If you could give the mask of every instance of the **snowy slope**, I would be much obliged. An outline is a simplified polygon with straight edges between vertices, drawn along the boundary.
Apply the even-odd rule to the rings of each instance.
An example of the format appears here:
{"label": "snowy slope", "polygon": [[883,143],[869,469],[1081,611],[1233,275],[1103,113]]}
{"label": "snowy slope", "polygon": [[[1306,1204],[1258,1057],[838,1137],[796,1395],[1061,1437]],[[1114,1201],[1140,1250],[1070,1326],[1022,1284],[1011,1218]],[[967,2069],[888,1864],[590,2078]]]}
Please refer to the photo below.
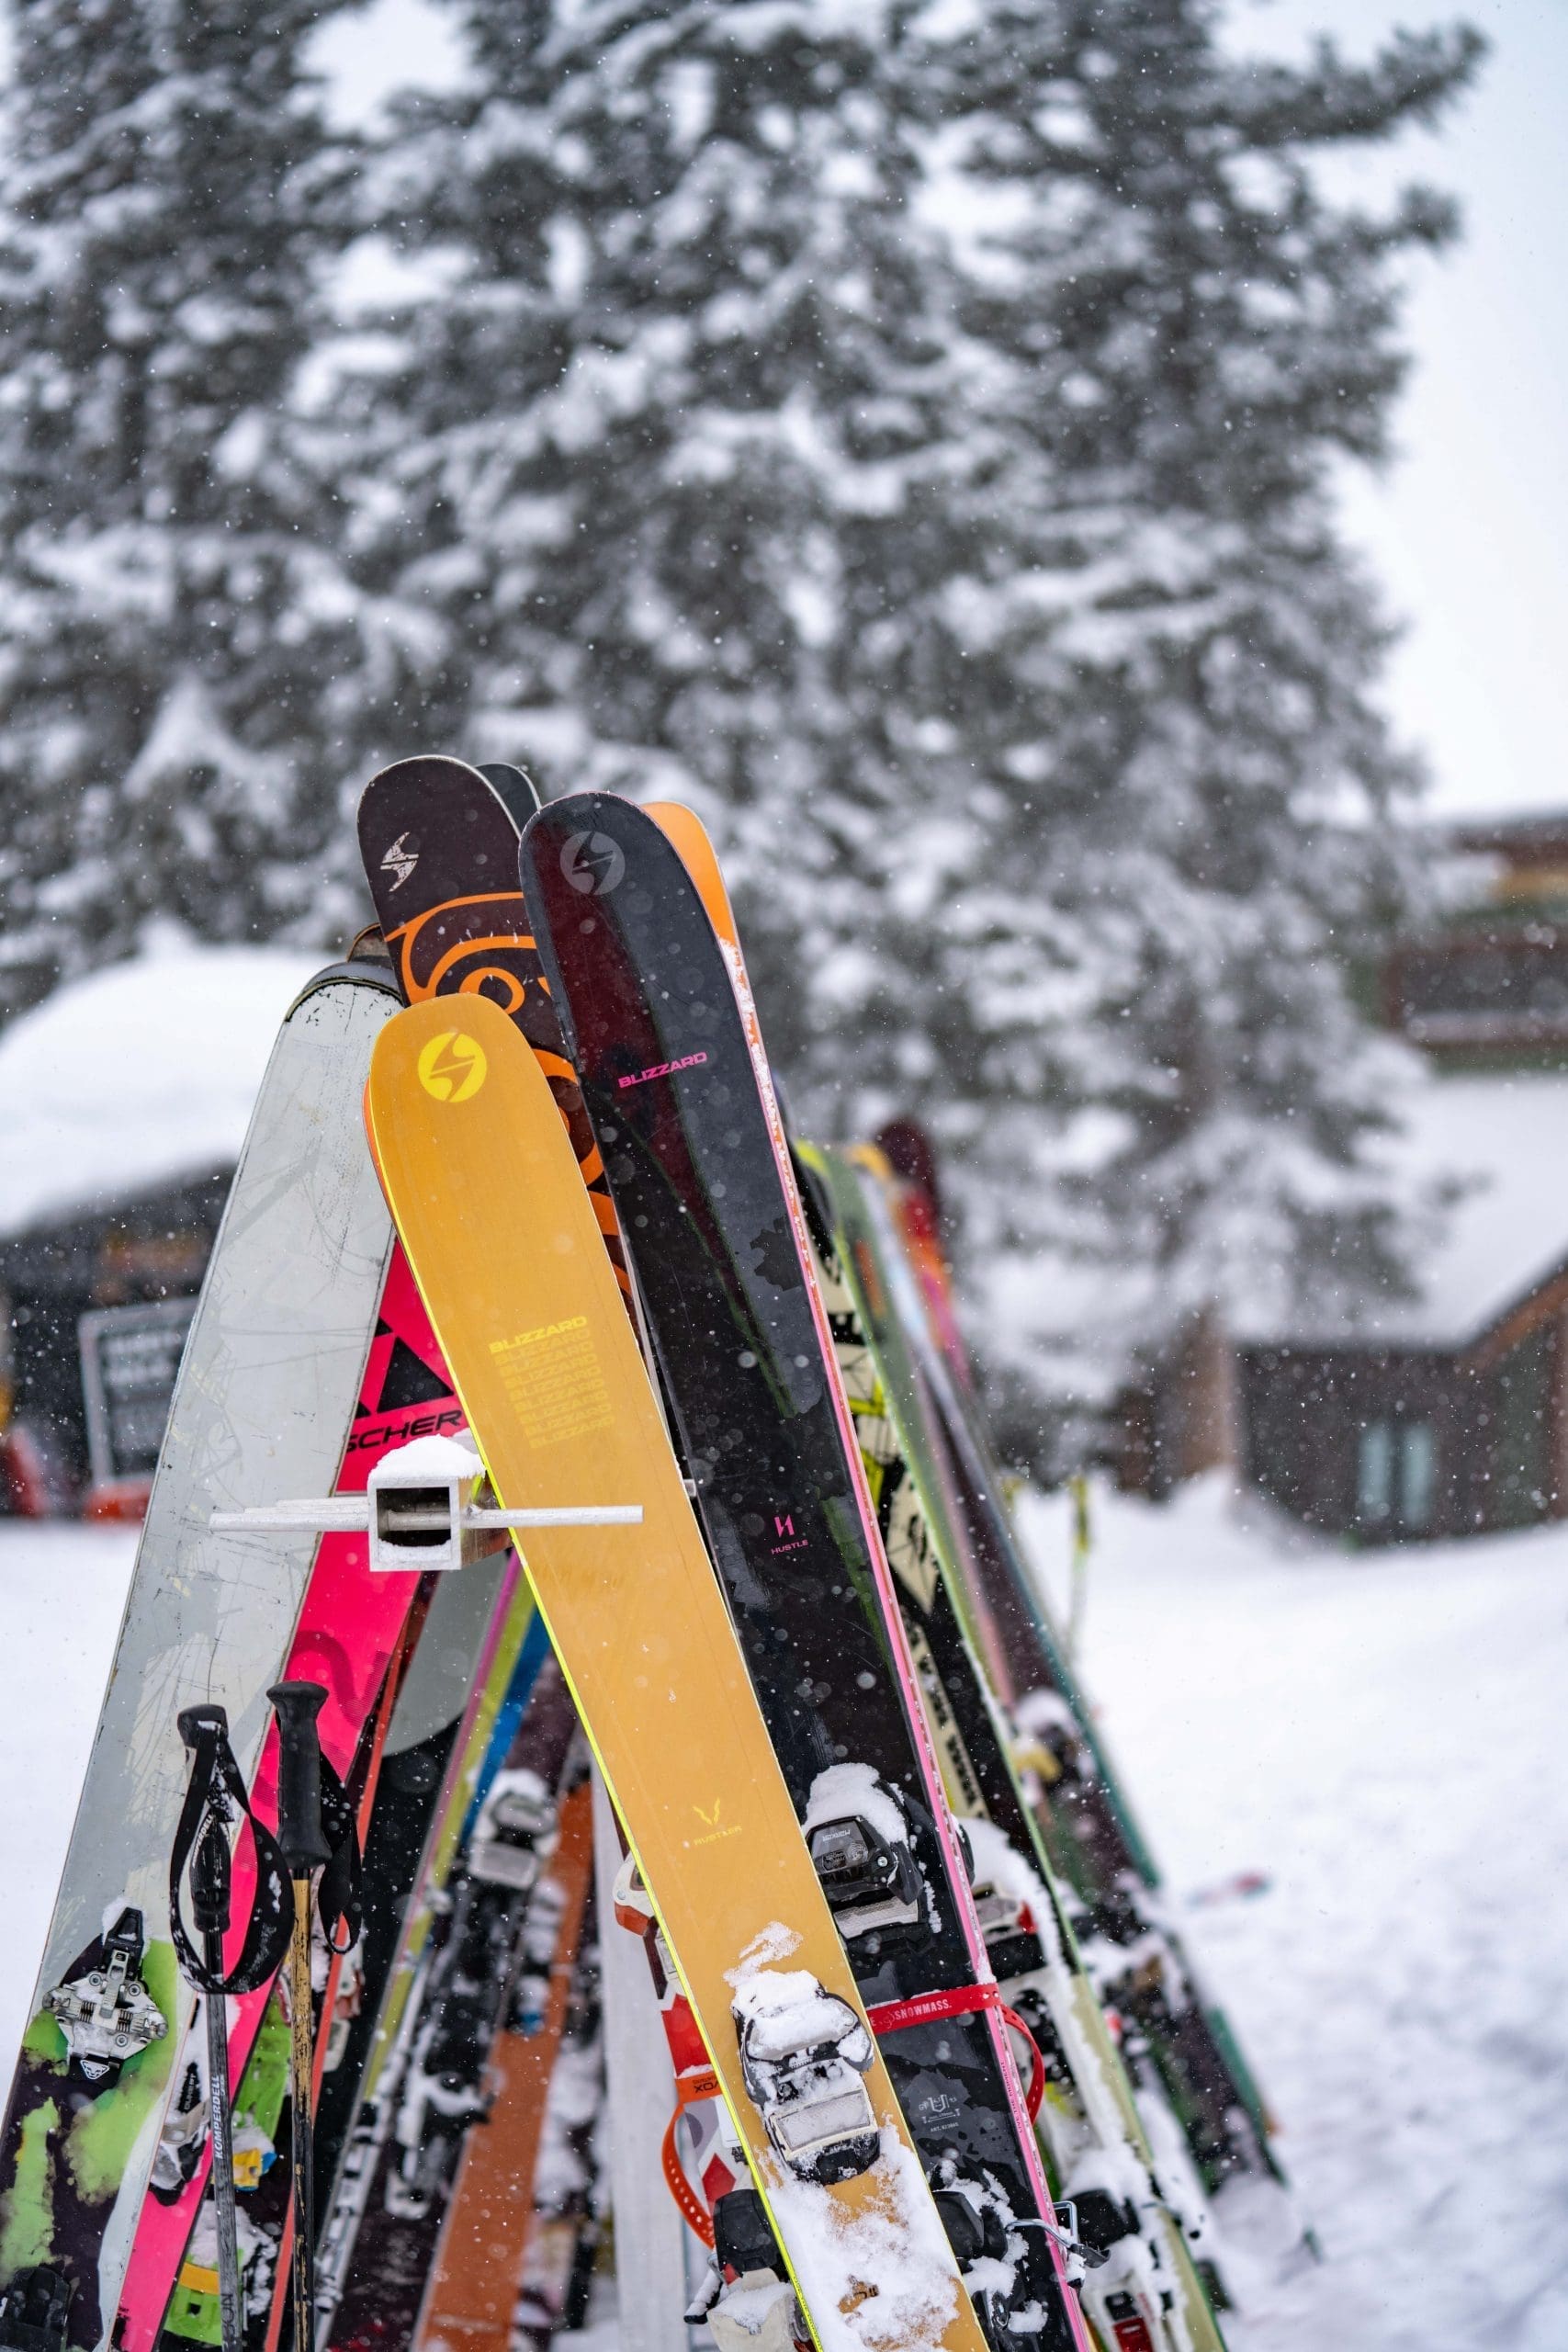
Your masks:
{"label": "snowy slope", "polygon": [[60,990],[0,1035],[0,1235],[10,1235],[39,1220],[231,1166],[237,1156],[276,1031],[294,997],[323,959],[273,947],[177,947],[113,965]]}
{"label": "snowy slope", "polygon": [[[1568,1670],[1568,1528],[1351,1559],[1256,1517],[1238,1521],[1212,1483],[1166,1510],[1098,1496],[1085,1658],[1104,1725],[1177,1896],[1255,1869],[1269,1874],[1271,1892],[1190,1909],[1184,1930],[1237,2025],[1286,2127],[1280,2145],[1329,2258],[1265,2290],[1225,2327],[1234,2352],[1564,2352],[1568,2340],[1568,1795],[1562,1726]],[[132,1556],[125,1532],[0,1525],[0,1781],[11,1797],[0,1819],[0,1880],[10,1894],[0,1975],[0,2038],[16,2046]],[[1066,1561],[1066,1512],[1055,1500],[1025,1505],[1028,1532],[1049,1576]],[[615,2352],[613,2327],[601,2325],[593,2352]]]}

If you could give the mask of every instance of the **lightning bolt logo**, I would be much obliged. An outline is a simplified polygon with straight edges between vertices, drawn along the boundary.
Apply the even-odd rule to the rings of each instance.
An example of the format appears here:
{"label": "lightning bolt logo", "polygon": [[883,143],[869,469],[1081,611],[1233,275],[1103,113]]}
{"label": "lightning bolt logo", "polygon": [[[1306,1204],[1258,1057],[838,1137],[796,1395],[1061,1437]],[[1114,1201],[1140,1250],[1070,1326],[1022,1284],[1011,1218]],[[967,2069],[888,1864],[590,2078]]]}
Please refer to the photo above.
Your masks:
{"label": "lightning bolt logo", "polygon": [[416,868],[420,853],[417,843],[410,846],[410,834],[405,831],[389,849],[380,862],[381,871],[393,875],[392,892],[400,888]]}
{"label": "lightning bolt logo", "polygon": [[614,890],[626,874],[626,856],[617,842],[604,832],[575,832],[566,842],[559,854],[559,869],[570,887],[581,895],[603,895]]}
{"label": "lightning bolt logo", "polygon": [[417,1060],[417,1075],[425,1091],[437,1101],[456,1103],[469,1100],[484,1083],[488,1069],[487,1058],[478,1041],[465,1033],[448,1030],[428,1040]]}
{"label": "lightning bolt logo", "polygon": [[698,1804],[694,1808],[701,1821],[710,1829],[716,1827],[720,1818],[722,1800],[716,1800],[711,1813]]}

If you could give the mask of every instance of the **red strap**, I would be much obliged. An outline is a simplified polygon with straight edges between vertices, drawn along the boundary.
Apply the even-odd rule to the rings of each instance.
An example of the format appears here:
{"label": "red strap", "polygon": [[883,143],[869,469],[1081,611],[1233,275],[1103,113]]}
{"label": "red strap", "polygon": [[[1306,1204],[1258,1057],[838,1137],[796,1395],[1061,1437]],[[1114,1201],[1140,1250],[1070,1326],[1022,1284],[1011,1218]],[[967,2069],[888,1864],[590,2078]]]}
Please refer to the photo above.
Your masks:
{"label": "red strap", "polygon": [[1016,2011],[1004,2006],[1001,2013],[1009,2026],[1024,2039],[1028,2045],[1031,2058],[1030,2079],[1024,2093],[1026,2107],[1032,2124],[1037,2120],[1043,2099],[1046,2085],[1045,2064],[1037,2042],[1028,2024]]}
{"label": "red strap", "polygon": [[872,2007],[867,2012],[868,2020],[878,2036],[945,2018],[997,2007],[1008,2024],[1027,2041],[1031,2056],[1031,2071],[1024,2101],[1032,2122],[1035,2120],[1043,2099],[1046,2079],[1043,2059],[1029,2026],[1018,2013],[1002,2004],[998,1985],[994,1982],[913,1996]]}
{"label": "red strap", "polygon": [[895,2032],[908,2027],[1001,2006],[998,1985],[994,1981],[949,1990],[931,1992],[872,2007],[867,2009],[867,2018],[876,2035]]}
{"label": "red strap", "polygon": [[678,2126],[685,2108],[720,2096],[718,2075],[710,2069],[682,2075],[676,2078],[676,2106],[664,2134],[661,2150],[662,2166],[666,2184],[682,2217],[705,2246],[712,2250],[715,2241],[714,2226],[708,2210],[688,2179],[679,2151]]}

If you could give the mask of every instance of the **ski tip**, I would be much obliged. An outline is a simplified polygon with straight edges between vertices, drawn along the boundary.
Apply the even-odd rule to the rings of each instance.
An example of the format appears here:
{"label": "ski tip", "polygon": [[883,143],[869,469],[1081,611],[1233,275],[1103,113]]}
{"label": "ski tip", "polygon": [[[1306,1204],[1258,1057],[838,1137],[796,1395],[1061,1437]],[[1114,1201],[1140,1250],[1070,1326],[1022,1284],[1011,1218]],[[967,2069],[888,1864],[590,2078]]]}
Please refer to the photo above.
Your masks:
{"label": "ski tip", "polygon": [[530,819],[545,802],[547,797],[533,773],[520,764],[502,762],[480,763],[477,769],[508,813],[519,836]]}

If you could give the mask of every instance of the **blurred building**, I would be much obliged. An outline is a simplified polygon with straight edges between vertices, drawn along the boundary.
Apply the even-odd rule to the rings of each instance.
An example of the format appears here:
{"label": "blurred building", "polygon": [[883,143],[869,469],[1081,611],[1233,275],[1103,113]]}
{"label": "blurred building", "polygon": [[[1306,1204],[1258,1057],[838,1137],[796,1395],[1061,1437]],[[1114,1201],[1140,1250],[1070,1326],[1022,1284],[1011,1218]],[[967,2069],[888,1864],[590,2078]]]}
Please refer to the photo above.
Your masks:
{"label": "blurred building", "polygon": [[1207,1328],[1193,1331],[1154,1382],[1121,1399],[1119,1464],[1124,1484],[1155,1494],[1205,1468],[1226,1463],[1294,1516],[1324,1531],[1368,1542],[1430,1538],[1527,1525],[1568,1514],[1568,814],[1457,826],[1436,837],[1450,911],[1424,933],[1402,943],[1377,978],[1377,1002],[1385,1025],[1422,1051],[1431,1080],[1416,1093],[1395,1156],[1413,1178],[1454,1177],[1459,1191],[1417,1263],[1418,1296],[1247,1334],[1238,1346]]}
{"label": "blurred building", "polygon": [[183,947],[113,966],[63,989],[0,1035],[0,1100],[7,1108],[0,1140],[0,1305],[6,1355],[0,1389],[0,1510],[134,1511],[142,1505],[156,1462],[178,1358],[263,1072],[281,1018],[317,961],[288,950]]}

